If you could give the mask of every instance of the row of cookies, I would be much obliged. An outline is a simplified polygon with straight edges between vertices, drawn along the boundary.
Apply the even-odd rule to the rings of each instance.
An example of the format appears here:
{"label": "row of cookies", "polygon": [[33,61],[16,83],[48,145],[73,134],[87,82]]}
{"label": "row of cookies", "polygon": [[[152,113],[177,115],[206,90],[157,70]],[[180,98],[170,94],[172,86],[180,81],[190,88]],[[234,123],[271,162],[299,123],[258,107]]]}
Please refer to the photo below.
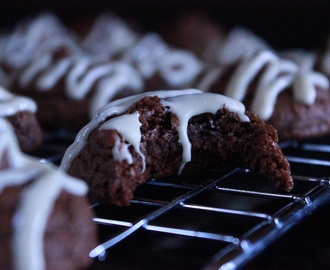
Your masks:
{"label": "row of cookies", "polygon": [[[233,29],[227,33],[208,21],[198,22],[202,33],[186,29],[194,26],[191,22],[179,31],[180,24],[176,24],[177,29],[166,34],[177,42],[170,46],[171,40],[156,33],[138,32],[122,19],[111,13],[100,15],[83,36],[62,24],[54,14],[47,13],[20,24],[1,39],[0,47],[4,48],[0,58],[5,75],[10,78],[6,82],[10,90],[21,95],[28,95],[35,99],[39,108],[38,118],[46,129],[56,129],[63,128],[77,130],[87,123],[98,109],[112,100],[133,94],[155,90],[195,88],[208,92],[220,93],[242,101],[248,108],[277,129],[281,140],[293,138],[300,139],[325,135],[330,132],[329,109],[330,99],[328,75],[321,68],[321,58],[306,53],[278,52],[273,49],[265,41],[242,28]],[[188,39],[183,33],[194,33]]]}

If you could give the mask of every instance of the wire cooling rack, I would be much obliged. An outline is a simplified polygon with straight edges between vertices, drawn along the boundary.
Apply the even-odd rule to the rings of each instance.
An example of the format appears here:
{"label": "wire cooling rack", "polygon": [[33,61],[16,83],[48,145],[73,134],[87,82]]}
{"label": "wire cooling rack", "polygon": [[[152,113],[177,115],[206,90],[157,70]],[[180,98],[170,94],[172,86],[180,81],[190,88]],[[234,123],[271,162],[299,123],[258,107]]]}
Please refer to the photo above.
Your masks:
{"label": "wire cooling rack", "polygon": [[[91,251],[90,255],[96,259],[91,270],[110,269],[239,269],[292,227],[330,200],[329,178],[330,174],[330,138],[302,142],[290,141],[280,144],[290,163],[295,186],[291,193],[284,193],[275,189],[269,179],[240,168],[228,171],[202,171],[198,173],[150,180],[138,188],[129,207],[118,207],[99,204],[92,206],[96,213],[95,221],[99,226],[101,244]],[[63,132],[47,136],[45,146],[35,155],[58,164],[66,148],[72,141],[74,134]]]}

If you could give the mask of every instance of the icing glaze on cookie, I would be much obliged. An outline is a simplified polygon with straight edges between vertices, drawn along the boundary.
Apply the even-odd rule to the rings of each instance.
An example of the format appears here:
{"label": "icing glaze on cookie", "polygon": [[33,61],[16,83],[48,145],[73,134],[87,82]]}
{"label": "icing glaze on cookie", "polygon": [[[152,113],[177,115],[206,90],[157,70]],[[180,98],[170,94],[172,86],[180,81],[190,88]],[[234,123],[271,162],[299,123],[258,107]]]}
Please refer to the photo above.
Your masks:
{"label": "icing glaze on cookie", "polygon": [[323,74],[314,70],[315,66],[316,66],[317,56],[315,53],[302,50],[292,50],[290,51],[282,52],[282,56],[291,60],[295,62],[300,67],[297,73],[293,84],[293,88],[297,90],[294,93],[294,98],[298,101],[308,105],[312,105],[315,101],[316,97],[316,92],[311,90],[317,88],[324,90],[327,90],[329,87],[329,82],[325,74]]}
{"label": "icing glaze on cookie", "polygon": [[[272,116],[278,95],[283,91],[287,90],[291,90],[295,101],[308,105],[314,104],[316,97],[316,89],[329,90],[329,82],[325,75],[313,70],[314,57],[305,57],[304,60],[300,60],[299,64],[290,60],[279,57],[271,51],[261,51],[252,56],[247,57],[238,62],[234,71],[227,81],[225,88],[224,94],[229,97],[242,101],[244,100],[252,83],[255,83],[252,102],[250,110],[255,113],[261,118],[266,121]],[[212,86],[227,71],[225,66],[216,67],[213,66],[204,76],[199,82],[198,86],[204,91],[208,91]]]}
{"label": "icing glaze on cookie", "polygon": [[117,16],[111,13],[104,13],[97,18],[90,31],[87,36],[83,40],[81,46],[87,53],[95,55],[102,55],[110,59],[124,52],[134,45],[137,40],[138,36],[126,23]]}
{"label": "icing glaze on cookie", "polygon": [[[89,108],[90,114],[90,118],[92,118],[93,114],[100,108],[108,103],[114,98],[116,94],[119,94],[122,89],[128,88],[136,93],[136,94],[142,91],[143,87],[143,83],[142,79],[140,75],[132,66],[127,64],[123,62],[113,62],[104,66],[110,66],[109,72],[107,75],[97,82],[96,89],[95,93],[90,102]],[[74,92],[74,89],[71,89],[72,93]]]}
{"label": "icing glaze on cookie", "polygon": [[133,104],[145,96],[157,96],[161,99],[161,103],[177,116],[180,123],[177,129],[179,134],[179,141],[182,145],[183,149],[181,171],[187,162],[191,161],[191,145],[188,138],[187,129],[189,119],[194,116],[205,113],[214,113],[218,110],[224,107],[233,112],[237,113],[242,121],[249,121],[249,119],[245,114],[245,106],[240,102],[218,94],[206,93],[193,89],[186,90],[151,92],[135,96],[112,102],[101,109],[91,122],[80,131],[74,143],[68,149],[65,154],[60,167],[67,171],[72,161],[79,153],[85,144],[90,132],[98,126],[103,121],[108,117],[112,115],[118,115],[105,122],[100,126],[100,130],[105,130],[109,129],[117,131],[127,143],[123,143],[126,145],[120,153],[120,145],[115,145],[115,149],[113,152],[115,160],[121,160],[126,159],[129,164],[133,163],[131,155],[127,150],[127,145],[132,145],[138,154],[142,157],[143,167],[142,172],[145,168],[144,155],[140,152],[139,147],[141,140],[141,135],[139,117],[139,113],[129,114],[125,114],[125,111]]}
{"label": "icing glaze on cookie", "polygon": [[38,50],[40,45],[47,40],[55,39],[63,35],[67,35],[69,31],[65,28],[55,15],[51,13],[44,13],[34,18],[22,21],[16,26],[12,33],[9,34],[2,37],[3,41],[0,48],[0,60],[7,64],[10,67],[17,70],[24,67],[34,56]]}
{"label": "icing glaze on cookie", "polygon": [[268,120],[272,115],[278,94],[287,89],[291,89],[295,100],[304,104],[310,105],[315,102],[316,94],[316,87],[327,91],[329,87],[328,79],[322,74],[312,70],[310,62],[305,62],[300,66],[291,61],[279,58],[274,53],[267,51],[257,53],[254,57],[244,60],[231,78],[226,88],[225,94],[236,99],[243,100],[249,86],[252,81],[259,73],[263,69],[257,84],[256,90],[252,104],[251,110],[258,115],[264,120]]}
{"label": "icing glaze on cookie", "polygon": [[200,93],[198,94],[184,95],[167,98],[161,101],[162,104],[169,107],[171,112],[175,114],[178,118],[180,123],[177,129],[179,136],[179,141],[182,145],[183,149],[182,162],[180,169],[180,173],[187,162],[191,161],[191,144],[189,140],[187,131],[189,119],[197,115],[205,113],[210,113],[215,114],[217,110],[224,107],[233,112],[238,114],[242,122],[243,121],[249,121],[249,118],[245,114],[245,109],[244,105],[240,102],[222,95],[211,93]]}
{"label": "icing glaze on cookie", "polygon": [[222,42],[220,48],[215,52],[218,52],[218,55],[215,60],[221,65],[229,65],[235,63],[241,59],[252,56],[259,51],[270,50],[269,45],[263,40],[247,29],[240,27],[236,27],[230,31],[228,35]]}
{"label": "icing glaze on cookie", "polygon": [[27,185],[22,192],[13,219],[13,259],[15,269],[22,270],[28,265],[30,269],[37,270],[41,270],[45,269],[44,248],[44,235],[46,228],[47,221],[52,212],[53,206],[61,191],[64,190],[76,196],[85,196],[88,190],[87,185],[83,182],[67,175],[63,172],[48,164],[41,163],[33,158],[26,155],[20,152],[15,136],[11,127],[5,120],[0,119],[0,157],[5,158],[8,165],[1,169],[0,178],[0,194],[6,188],[18,185]]}
{"label": "icing glaze on cookie", "polygon": [[[73,144],[71,144],[65,153],[60,166],[64,170],[68,170],[73,160],[79,153],[84,146],[91,132],[107,118],[113,115],[121,115],[125,113],[129,108],[133,104],[141,99],[146,96],[157,96],[161,98],[174,96],[179,95],[183,95],[195,93],[200,93],[201,91],[194,89],[190,89],[186,90],[159,91],[146,92],[136,95],[131,96],[113,101],[99,109],[95,114],[92,120],[83,128],[79,131]],[[127,151],[125,151],[126,155],[125,159],[129,161],[132,160],[131,154]],[[129,142],[134,145],[138,145],[136,141]],[[135,132],[141,132],[134,128]],[[135,140],[139,137],[134,136]],[[118,159],[123,159],[118,157],[114,157]],[[106,121],[103,125],[105,125]],[[120,153],[121,155],[124,153]]]}
{"label": "icing glaze on cookie", "polygon": [[[41,45],[36,56],[28,67],[25,68],[21,73],[19,77],[19,83],[20,87],[26,88],[35,81],[35,83],[39,91],[49,91],[62,79],[72,72],[75,66],[79,65],[80,62],[84,62],[84,56],[78,46],[70,37],[67,36],[56,39],[52,39]],[[59,58],[55,56],[60,49],[67,53]]]}
{"label": "icing glaze on cookie", "polygon": [[[66,75],[75,59],[81,55],[81,51],[71,36],[61,36],[55,39],[51,39],[47,40],[40,45],[31,61],[30,65],[25,68],[22,72],[19,77],[19,83],[21,87],[26,87],[32,83],[35,79],[37,80],[36,85],[40,91],[46,91],[51,89],[62,77]],[[65,51],[66,55],[57,59],[56,55],[59,50]]]}
{"label": "icing glaze on cookie", "polygon": [[226,87],[225,95],[239,100],[243,100],[246,94],[249,85],[261,70],[263,68],[270,63],[274,62],[278,60],[275,54],[268,51],[266,51],[258,54],[254,57],[243,60],[229,80],[229,81]]}
{"label": "icing glaze on cookie", "polygon": [[[19,81],[22,88],[28,88],[29,84],[35,81],[36,86],[39,91],[49,91],[58,84],[60,80],[64,80],[64,90],[68,97],[75,100],[79,100],[84,99],[94,88],[89,107],[89,113],[92,114],[100,107],[106,104],[121,90],[125,87],[137,92],[141,91],[143,86],[142,76],[133,67],[128,64],[123,62],[111,61],[105,62],[102,57],[83,54],[77,50],[71,49],[71,43],[67,40],[63,40],[62,43],[57,43],[47,47],[51,50],[43,50],[43,54],[39,57],[35,59],[32,63],[22,74]],[[54,59],[52,56],[52,49],[58,48],[56,45],[66,48],[72,53],[60,59]]]}
{"label": "icing glaze on cookie", "polygon": [[37,109],[37,106],[35,102],[31,99],[26,97],[20,96],[15,95],[9,92],[5,89],[1,87],[0,88],[0,117],[10,116],[22,111],[26,111],[35,113]]}
{"label": "icing glaze on cookie", "polygon": [[163,55],[158,64],[158,69],[161,76],[171,87],[178,87],[183,88],[189,85],[193,80],[201,71],[203,67],[203,63],[196,58],[193,54],[187,51],[181,50],[170,50],[169,52]]}
{"label": "icing glaze on cookie", "polygon": [[145,158],[143,154],[140,150],[141,134],[140,128],[142,124],[139,121],[139,116],[138,112],[130,114],[125,114],[111,119],[107,121],[101,125],[100,130],[117,130],[122,137],[125,142],[125,146],[123,146],[118,143],[114,146],[113,153],[114,159],[120,161],[127,160],[128,164],[132,164],[133,160],[131,155],[128,150],[128,146],[132,145],[137,153],[141,156],[143,165],[142,172],[145,170]]}
{"label": "icing glaze on cookie", "polygon": [[155,74],[160,60],[164,54],[165,54],[170,50],[169,46],[165,43],[159,35],[155,33],[150,33],[141,37],[135,46],[134,46],[128,50],[123,57],[123,61],[127,61],[137,68],[141,73],[144,78],[149,78]]}

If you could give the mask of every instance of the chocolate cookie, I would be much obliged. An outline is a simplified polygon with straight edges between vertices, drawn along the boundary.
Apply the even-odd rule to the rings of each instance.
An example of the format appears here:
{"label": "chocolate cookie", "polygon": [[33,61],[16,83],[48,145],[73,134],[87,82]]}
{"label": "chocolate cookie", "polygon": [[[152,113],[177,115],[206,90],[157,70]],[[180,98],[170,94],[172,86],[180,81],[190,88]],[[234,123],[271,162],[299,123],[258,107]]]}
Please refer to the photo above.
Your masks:
{"label": "chocolate cookie", "polygon": [[187,90],[151,92],[112,102],[106,106],[94,117],[92,121],[81,130],[73,144],[68,148],[60,166],[70,174],[86,181],[90,188],[91,197],[95,200],[118,205],[127,205],[133,196],[136,187],[152,177],[159,177],[208,168],[233,168],[238,166],[248,168],[259,173],[266,174],[278,186],[289,192],[293,186],[289,164],[277,144],[277,134],[274,128],[266,124],[253,113],[246,112],[242,103],[218,94],[204,93],[193,89]]}

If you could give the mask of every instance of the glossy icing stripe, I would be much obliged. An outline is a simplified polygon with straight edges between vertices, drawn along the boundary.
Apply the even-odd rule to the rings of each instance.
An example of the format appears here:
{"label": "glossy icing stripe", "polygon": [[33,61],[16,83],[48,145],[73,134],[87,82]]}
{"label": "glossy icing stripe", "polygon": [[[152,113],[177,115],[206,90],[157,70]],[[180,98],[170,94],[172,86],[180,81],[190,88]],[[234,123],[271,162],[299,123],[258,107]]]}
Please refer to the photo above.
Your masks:
{"label": "glossy icing stripe", "polygon": [[92,98],[90,102],[89,109],[90,119],[98,109],[104,106],[110,102],[121,90],[127,88],[131,91],[133,91],[137,94],[140,93],[143,88],[143,82],[141,77],[139,73],[131,66],[124,63],[114,62],[112,65],[112,73],[105,77],[100,80],[97,84],[96,88],[97,90]]}
{"label": "glossy icing stripe", "polygon": [[273,53],[269,51],[264,51],[242,61],[227,84],[225,92],[227,96],[241,100],[244,100],[252,81],[258,77],[256,84],[256,88],[252,102],[251,110],[264,120],[266,121],[272,116],[276,102],[278,94],[285,90],[291,89],[295,101],[310,105],[314,103],[316,98],[316,88],[324,90],[329,90],[329,79],[324,75],[312,70],[313,58],[308,57],[303,61],[299,65],[291,61],[279,58]]}
{"label": "glossy icing stripe", "polygon": [[203,66],[204,66],[202,62],[197,59],[193,54],[187,51],[181,50],[170,50],[161,57],[158,64],[158,69],[161,76],[167,83],[169,85],[174,88],[177,87],[181,88],[183,87],[187,87],[195,78],[202,70]]}
{"label": "glossy icing stripe", "polygon": [[133,46],[137,41],[138,35],[119,17],[112,13],[108,12],[101,15],[97,18],[92,27],[90,31],[87,35],[83,40],[81,46],[87,53],[102,55],[109,59],[127,50]]}
{"label": "glossy icing stripe", "polygon": [[11,68],[16,69],[22,68],[30,62],[40,48],[40,44],[45,41],[63,36],[68,35],[69,31],[59,20],[55,15],[49,12],[46,12],[30,20],[23,20],[18,23],[12,33],[4,37],[4,42],[1,42],[0,53],[0,58],[4,60]]}
{"label": "glossy icing stripe", "polygon": [[219,52],[216,56],[218,63],[222,65],[230,65],[235,63],[241,59],[247,58],[251,56],[260,51],[270,50],[270,46],[263,40],[247,29],[242,27],[236,27],[231,30],[226,38],[221,42],[222,46],[215,52]]}
{"label": "glossy icing stripe", "polygon": [[10,116],[22,111],[26,111],[35,113],[37,110],[37,106],[35,102],[31,99],[26,97],[20,96],[15,95],[9,92],[5,89],[1,87],[0,88],[0,117]]}
{"label": "glossy icing stripe", "polygon": [[237,70],[235,72],[231,78],[230,78],[225,91],[225,95],[238,100],[243,100],[246,94],[249,85],[263,67],[270,62],[277,61],[277,57],[273,53],[266,51],[258,54],[254,57],[243,60],[242,64],[238,66]]}
{"label": "glossy icing stripe", "polygon": [[158,65],[158,63],[162,56],[166,54],[170,50],[169,46],[165,43],[159,35],[155,33],[150,33],[143,36],[136,45],[131,48],[125,53],[123,57],[123,61],[130,63],[139,70],[144,78],[149,78],[153,76],[156,72]]}
{"label": "glossy icing stripe", "polygon": [[[100,130],[117,130],[119,134],[123,137],[123,140],[129,142],[128,146],[132,145],[137,153],[139,154],[142,159],[143,168],[141,169],[143,173],[145,169],[145,157],[140,150],[141,134],[140,128],[142,125],[139,120],[139,114],[140,113],[136,112],[131,114],[125,114],[111,119],[100,126]],[[115,150],[114,157],[115,160],[127,160],[130,165],[133,161],[131,154],[128,150],[124,148],[122,152],[118,146]]]}

